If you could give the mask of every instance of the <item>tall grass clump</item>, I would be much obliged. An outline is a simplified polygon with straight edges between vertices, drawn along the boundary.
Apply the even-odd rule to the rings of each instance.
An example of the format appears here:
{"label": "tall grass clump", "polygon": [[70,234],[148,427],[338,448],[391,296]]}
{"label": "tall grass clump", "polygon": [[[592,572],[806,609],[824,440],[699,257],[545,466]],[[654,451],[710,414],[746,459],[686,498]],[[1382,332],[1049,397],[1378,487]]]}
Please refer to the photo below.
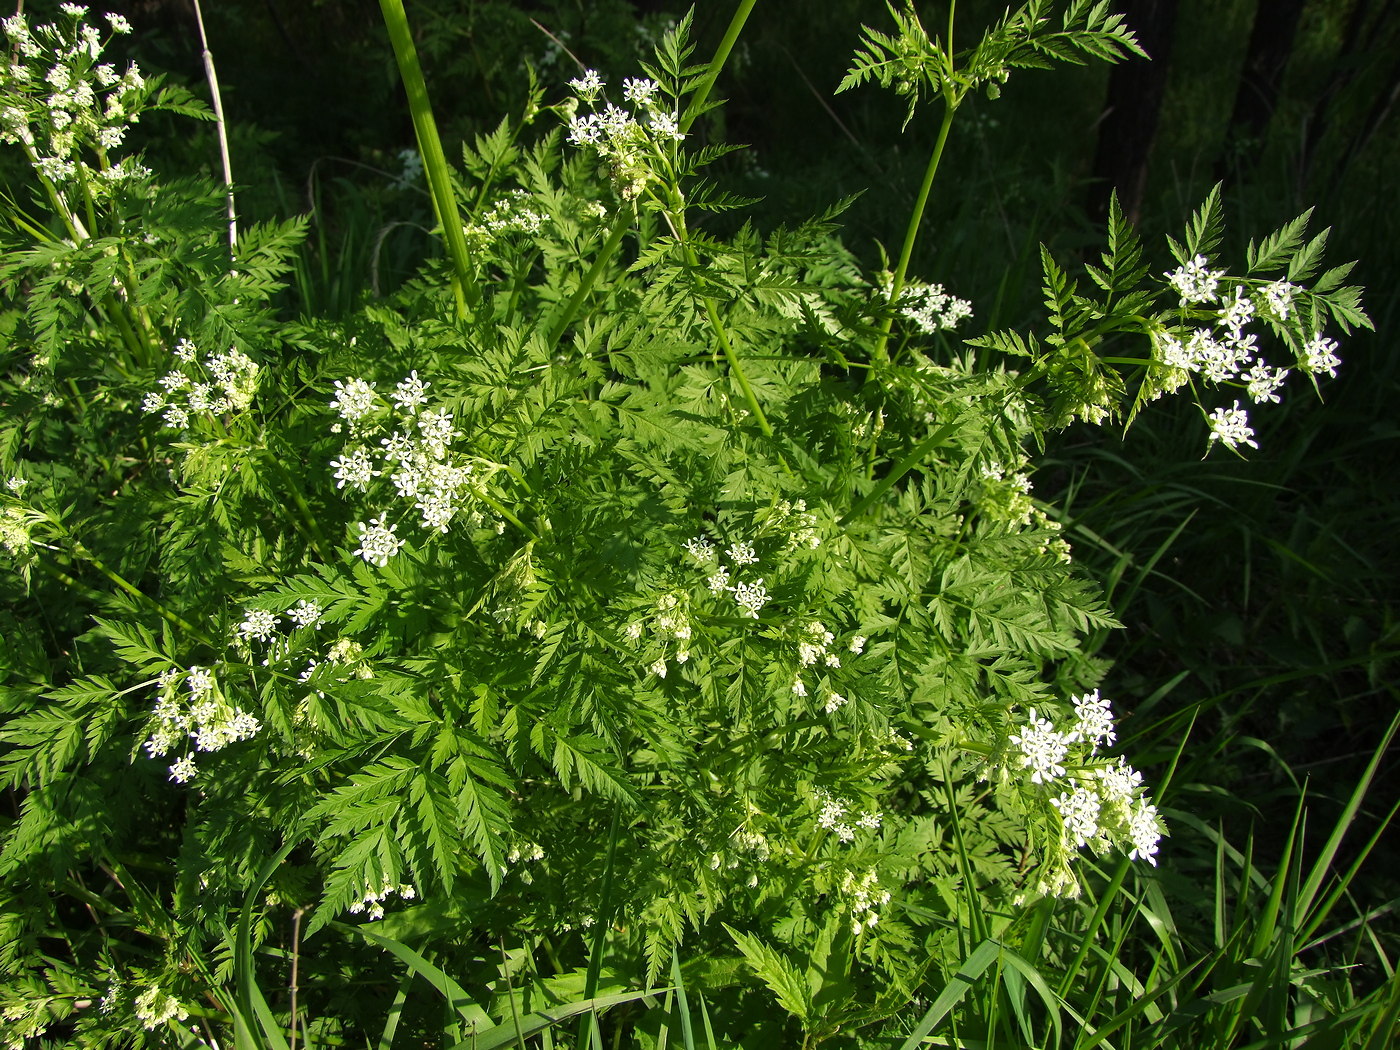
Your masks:
{"label": "tall grass clump", "polygon": [[697,60],[689,15],[671,26],[646,62],[607,76],[583,63],[562,91],[532,83],[509,116],[465,144],[443,140],[404,4],[381,0],[442,250],[384,298],[350,295],[358,275],[301,252],[308,220],[233,224],[232,182],[155,171],[125,147],[132,123],[155,109],[209,120],[203,104],[108,55],[130,24],[63,3],[52,19],[7,18],[0,137],[28,166],[3,199],[0,465],[6,597],[1,780],[13,803],[0,840],[1,1008],[11,1046],[506,1046],[1125,1045],[1379,1045],[1398,1008],[1393,992],[1353,988],[1336,967],[1390,958],[1340,906],[1389,814],[1351,837],[1393,726],[1317,853],[1301,805],[1285,848],[1264,863],[1216,829],[1210,937],[1166,896],[1176,861],[1163,838],[1200,820],[1172,807],[1186,736],[1121,747],[1118,712],[1097,647],[1119,621],[1031,481],[1048,438],[1072,425],[1126,426],[1165,396],[1194,405],[1204,454],[1237,457],[1260,447],[1259,414],[1336,376],[1349,334],[1371,322],[1305,214],[1229,256],[1218,187],[1160,252],[1150,252],[1114,202],[1101,254],[1079,267],[1040,251],[1044,317],[963,339],[979,310],[946,274],[915,272],[915,249],[962,104],[1031,69],[1145,58],[1132,31],[1106,3],[1029,1],[970,39],[949,3],[932,33],[911,5],[861,33],[842,91],[882,86],[938,133],[889,268],[870,272],[839,240],[840,201],[810,221],[768,228],[712,171],[736,146],[710,140],[722,76],[756,4],[741,0],[709,60]]}

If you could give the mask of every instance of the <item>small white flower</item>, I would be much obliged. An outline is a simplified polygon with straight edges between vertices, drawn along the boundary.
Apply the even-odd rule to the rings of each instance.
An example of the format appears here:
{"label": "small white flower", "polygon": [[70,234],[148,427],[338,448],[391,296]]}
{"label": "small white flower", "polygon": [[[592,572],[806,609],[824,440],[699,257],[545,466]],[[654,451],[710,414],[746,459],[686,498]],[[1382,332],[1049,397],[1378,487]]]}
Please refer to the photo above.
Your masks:
{"label": "small white flower", "polygon": [[197,773],[197,767],[193,758],[187,755],[178,760],[169,767],[169,779],[174,782],[180,784],[186,783],[195,777]]}
{"label": "small white flower", "polygon": [[366,523],[356,523],[360,534],[360,547],[352,553],[363,558],[366,562],[382,567],[386,566],[389,560],[398,553],[405,541],[396,537],[395,532],[396,526],[392,524],[386,526],[382,519],[371,519]]}
{"label": "small white flower", "polygon": [[862,653],[867,641],[866,637],[857,635],[852,638],[849,644],[849,649],[851,653],[858,655]]}
{"label": "small white flower", "polygon": [[756,564],[759,560],[752,545],[746,542],[737,542],[726,549],[726,554],[735,565],[740,566]]}
{"label": "small white flower", "polygon": [[768,602],[768,596],[762,577],[752,584],[740,582],[734,590],[734,598],[736,602],[743,610],[743,615],[757,619],[759,610]]}
{"label": "small white flower", "polygon": [[191,697],[197,700],[207,694],[212,690],[214,683],[211,673],[201,666],[196,665],[189,668],[186,677],[186,685]]}
{"label": "small white flower", "polygon": [[641,78],[626,78],[624,82],[624,99],[635,104],[649,106],[653,103],[653,97],[659,89],[659,84],[652,80]]}
{"label": "small white flower", "polygon": [[1282,368],[1270,368],[1265,361],[1259,360],[1253,366],[1243,377],[1247,385],[1247,392],[1255,404],[1267,402],[1279,403],[1281,399],[1277,392],[1285,380],[1288,374],[1287,370]]}
{"label": "small white flower", "polygon": [[254,638],[260,641],[267,641],[277,630],[277,618],[272,612],[262,609],[247,609],[245,613],[245,617],[238,627],[238,633],[246,638]]}
{"label": "small white flower", "polygon": [[1267,309],[1280,320],[1286,320],[1291,309],[1295,286],[1286,280],[1280,279],[1266,286],[1261,290]]}
{"label": "small white flower", "polygon": [[1141,798],[1132,812],[1129,823],[1129,833],[1132,845],[1128,858],[1136,860],[1146,860],[1155,867],[1161,830],[1156,807],[1148,803],[1145,798]]}
{"label": "small white flower", "polygon": [[110,13],[106,13],[105,16],[113,32],[113,33],[121,35],[132,33],[132,27],[129,21],[122,15]]}
{"label": "small white flower", "polygon": [[1165,275],[1168,283],[1177,290],[1183,307],[1193,303],[1212,302],[1216,297],[1219,280],[1224,275],[1224,271],[1209,271],[1207,257],[1196,255],[1192,261]]}
{"label": "small white flower", "polygon": [[302,628],[320,626],[323,610],[317,603],[308,601],[303,599],[298,601],[296,605],[285,613],[297,628]]}
{"label": "small white flower", "polygon": [[640,638],[643,631],[643,625],[641,621],[634,621],[629,623],[625,630],[626,637],[630,640],[635,641]]}
{"label": "small white flower", "polygon": [[330,407],[336,410],[345,420],[353,422],[367,415],[374,410],[377,399],[373,385],[361,379],[355,378],[343,383],[337,379],[334,384],[337,391],[330,403]]}
{"label": "small white flower", "polygon": [[1080,786],[1071,792],[1065,792],[1051,801],[1063,818],[1066,837],[1075,849],[1084,846],[1099,833],[1098,819],[1101,803],[1097,794]]}
{"label": "small white flower", "polygon": [[791,692],[795,695],[801,697],[808,696],[806,686],[800,677],[795,677],[791,687]]}
{"label": "small white flower", "polygon": [[395,391],[389,396],[405,413],[412,413],[420,406],[427,403],[426,388],[432,384],[424,382],[419,379],[415,369],[404,380],[397,384]]}
{"label": "small white flower", "polygon": [[1039,784],[1056,777],[1063,777],[1067,772],[1063,764],[1071,737],[1055,731],[1051,722],[1037,717],[1035,708],[1030,708],[1028,723],[1021,733],[1009,735],[1009,742],[1018,746],[1021,752],[1020,764],[1032,771],[1030,779],[1032,783]]}
{"label": "small white flower", "polygon": [[681,141],[686,136],[680,130],[676,119],[670,114],[659,112],[652,114],[648,122],[648,127],[659,139],[671,141]]}
{"label": "small white flower", "polygon": [[1335,341],[1325,338],[1319,332],[1302,347],[1302,367],[1312,374],[1319,374],[1325,372],[1332,378],[1336,378],[1336,370],[1341,364],[1340,358],[1336,356],[1338,345]]}
{"label": "small white flower", "polygon": [[24,489],[29,483],[28,479],[16,475],[8,478],[6,482],[6,487],[12,492],[16,493],[17,495],[22,493]]}
{"label": "small white flower", "polygon": [[1235,449],[1240,443],[1256,449],[1258,445],[1253,439],[1254,431],[1248,424],[1248,416],[1236,400],[1230,409],[1218,408],[1211,413],[1209,419],[1211,430],[1209,442],[1222,441],[1228,448]]}
{"label": "small white flower", "polygon": [[581,100],[591,103],[596,100],[604,89],[604,84],[597,70],[587,69],[583,75],[570,81],[569,86]]}
{"label": "small white flower", "polygon": [[714,546],[707,537],[702,534],[686,541],[684,546],[689,554],[702,564],[711,564],[716,558]]}
{"label": "small white flower", "polygon": [[330,466],[336,469],[333,476],[337,481],[337,488],[342,489],[348,484],[352,489],[362,491],[366,490],[374,478],[380,476],[380,471],[376,470],[368,452],[363,446],[358,446],[339,458],[331,461]]}
{"label": "small white flower", "polygon": [[1110,703],[1100,697],[1098,689],[1091,693],[1073,698],[1076,716],[1076,724],[1070,735],[1074,739],[1085,742],[1095,749],[1102,745],[1113,745],[1116,741],[1116,736]]}
{"label": "small white flower", "polygon": [[667,665],[664,658],[660,658],[647,667],[650,672],[660,678],[666,678],[668,671]]}
{"label": "small white flower", "polygon": [[1254,316],[1254,303],[1247,295],[1243,287],[1238,285],[1234,289],[1233,296],[1220,312],[1221,324],[1228,329],[1234,339],[1239,339],[1243,328]]}
{"label": "small white flower", "polygon": [[730,582],[730,570],[725,567],[719,567],[707,580],[707,586],[713,594],[723,593],[732,589]]}
{"label": "small white flower", "polygon": [[847,698],[834,691],[829,693],[824,706],[825,713],[831,714],[847,703]]}

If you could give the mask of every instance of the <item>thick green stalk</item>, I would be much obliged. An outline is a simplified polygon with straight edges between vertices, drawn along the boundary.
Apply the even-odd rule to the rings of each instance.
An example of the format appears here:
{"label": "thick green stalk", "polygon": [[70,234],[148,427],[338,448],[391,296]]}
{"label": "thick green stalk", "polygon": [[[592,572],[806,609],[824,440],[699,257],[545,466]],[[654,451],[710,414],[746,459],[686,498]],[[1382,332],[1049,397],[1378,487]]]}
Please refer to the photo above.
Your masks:
{"label": "thick green stalk", "polygon": [[468,307],[476,307],[480,297],[473,272],[460,214],[425,83],[404,9],[402,0],[380,0],[381,9],[405,89],[422,159],[437,217],[443,229],[452,266],[452,283],[459,318],[468,316]]}
{"label": "thick green stalk", "polygon": [[[956,104],[950,95],[944,94],[945,109],[938,136],[912,212],[890,290],[891,305],[897,301],[903,289],[908,268],[919,229],[956,111]],[[882,334],[876,346],[876,360],[888,361],[887,345],[892,321],[892,316],[886,316],[881,326]]]}
{"label": "thick green stalk", "polygon": [[685,132],[699,115],[749,16],[757,0],[741,0],[720,43],[717,47],[706,74],[679,124],[680,130]]}

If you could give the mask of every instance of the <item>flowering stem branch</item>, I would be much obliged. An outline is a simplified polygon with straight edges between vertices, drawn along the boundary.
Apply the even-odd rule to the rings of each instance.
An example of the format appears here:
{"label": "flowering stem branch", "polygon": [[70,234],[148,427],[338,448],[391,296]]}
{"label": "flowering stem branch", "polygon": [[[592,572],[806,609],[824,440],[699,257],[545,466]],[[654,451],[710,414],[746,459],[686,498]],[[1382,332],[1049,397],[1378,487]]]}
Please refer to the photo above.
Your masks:
{"label": "flowering stem branch", "polygon": [[401,0],[380,0],[380,5],[405,90],[436,213],[443,230],[452,266],[451,277],[459,320],[467,318],[469,306],[474,308],[480,301],[454,190],[412,36]]}
{"label": "flowering stem branch", "polygon": [[[937,139],[912,212],[890,290],[891,307],[898,299],[903,289],[914,245],[931,190],[941,159],[957,108],[954,98],[945,91],[944,100],[945,108]],[[882,362],[888,361],[887,345],[892,324],[892,315],[887,315],[881,323],[882,333],[875,349],[876,359]]]}
{"label": "flowering stem branch", "polygon": [[633,210],[630,205],[625,205],[619,209],[607,239],[559,318],[551,329],[547,338],[547,349],[552,351],[561,338],[599,277],[604,267],[615,253],[632,222]]}
{"label": "flowering stem branch", "polygon": [[709,64],[709,68],[679,123],[680,132],[685,133],[701,113],[710,93],[732,50],[757,0],[741,0]]}

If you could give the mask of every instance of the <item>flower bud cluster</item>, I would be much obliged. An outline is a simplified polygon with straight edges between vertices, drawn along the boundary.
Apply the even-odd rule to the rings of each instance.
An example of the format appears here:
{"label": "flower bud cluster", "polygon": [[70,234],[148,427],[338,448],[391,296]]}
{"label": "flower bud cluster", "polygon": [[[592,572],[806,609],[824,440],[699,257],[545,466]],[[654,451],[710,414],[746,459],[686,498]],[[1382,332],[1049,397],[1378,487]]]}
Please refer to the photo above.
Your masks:
{"label": "flower bud cluster", "polygon": [[[1222,270],[1211,270],[1208,258],[1199,255],[1164,275],[1169,286],[1178,293],[1180,310],[1194,321],[1208,320],[1208,324],[1159,333],[1155,336],[1155,356],[1162,369],[1152,380],[1151,397],[1176,391],[1195,375],[1208,384],[1241,387],[1253,404],[1279,403],[1284,383],[1293,368],[1313,376],[1324,374],[1334,378],[1340,362],[1337,343],[1315,331],[1309,336],[1302,330],[1295,300],[1306,290],[1283,279],[1271,281],[1231,278]],[[1209,445],[1219,442],[1233,450],[1242,445],[1258,449],[1246,410],[1237,398],[1229,408],[1220,407],[1206,414],[1210,428]],[[1259,355],[1258,334],[1247,330],[1248,325],[1260,319],[1287,336],[1298,349],[1291,367],[1276,367]]]}
{"label": "flower bud cluster", "polygon": [[[121,147],[131,125],[137,122],[151,90],[134,62],[123,73],[101,59],[112,35],[131,33],[131,25],[120,15],[106,14],[109,32],[105,41],[101,30],[85,23],[86,7],[65,2],[59,21],[31,26],[22,12],[0,20],[8,44],[9,64],[0,67],[0,142],[21,145],[38,174],[59,186],[81,180],[97,193],[130,179],[144,179],[150,172],[130,157],[113,165],[107,152]],[[96,169],[82,159],[85,148],[96,153]]]}
{"label": "flower bud cluster", "polygon": [[416,899],[416,890],[411,884],[395,884],[387,873],[382,878],[378,886],[368,886],[360,899],[350,904],[347,910],[353,914],[365,914],[372,920],[383,919],[385,912],[382,903],[395,894],[405,901]]}
{"label": "flower bud cluster", "polygon": [[653,646],[659,643],[659,649],[653,647],[651,652],[657,654],[646,670],[659,678],[666,678],[668,671],[668,659],[672,659],[678,664],[685,664],[690,658],[690,644],[694,634],[689,612],[689,596],[683,591],[666,592],[658,597],[649,617],[634,620],[628,624],[625,633],[629,641],[640,642],[650,629]]}
{"label": "flower bud cluster", "polygon": [[876,872],[872,869],[858,875],[849,871],[842,878],[841,891],[848,899],[851,916],[852,933],[857,935],[878,924],[880,916],[876,909],[890,903],[891,893],[881,886]]}
{"label": "flower bud cluster", "polygon": [[206,355],[201,365],[196,347],[188,339],[181,339],[174,350],[179,365],[159,380],[160,390],[147,393],[141,408],[148,414],[160,413],[167,428],[182,432],[189,429],[192,420],[198,417],[210,418],[248,409],[255,395],[260,369],[256,362],[234,346],[226,352]]}

